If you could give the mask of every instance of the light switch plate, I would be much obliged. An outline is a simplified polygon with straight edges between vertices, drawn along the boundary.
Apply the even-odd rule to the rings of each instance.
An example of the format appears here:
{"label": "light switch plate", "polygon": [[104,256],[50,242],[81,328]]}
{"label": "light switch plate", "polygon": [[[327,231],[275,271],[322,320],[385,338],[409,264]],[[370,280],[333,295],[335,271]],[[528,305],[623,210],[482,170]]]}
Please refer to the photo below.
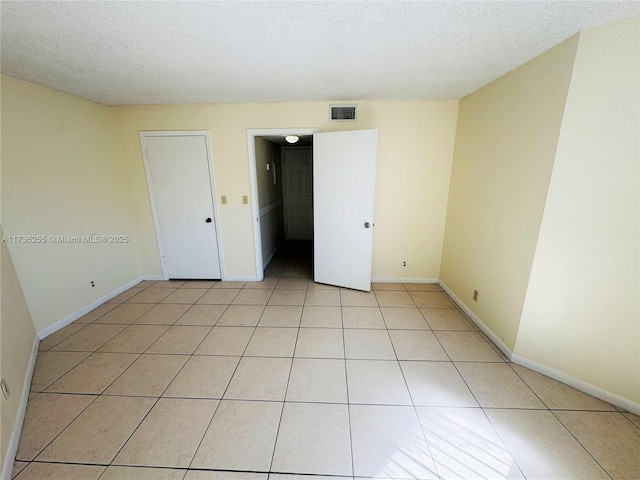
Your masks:
{"label": "light switch plate", "polygon": [[225,196],[221,196],[221,202],[224,206],[225,205],[227,204],[227,197]]}
{"label": "light switch plate", "polygon": [[242,199],[243,204],[248,204],[248,196],[243,194]]}

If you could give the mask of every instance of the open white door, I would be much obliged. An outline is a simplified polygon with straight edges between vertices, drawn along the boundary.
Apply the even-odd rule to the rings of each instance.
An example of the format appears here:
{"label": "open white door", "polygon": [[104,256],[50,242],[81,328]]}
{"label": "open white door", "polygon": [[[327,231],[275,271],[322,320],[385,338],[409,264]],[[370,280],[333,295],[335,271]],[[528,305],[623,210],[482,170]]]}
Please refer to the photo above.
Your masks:
{"label": "open white door", "polygon": [[366,291],[371,290],[371,274],[374,210],[375,174],[377,146],[377,129],[314,134],[313,146],[314,224],[314,278],[316,282]]}

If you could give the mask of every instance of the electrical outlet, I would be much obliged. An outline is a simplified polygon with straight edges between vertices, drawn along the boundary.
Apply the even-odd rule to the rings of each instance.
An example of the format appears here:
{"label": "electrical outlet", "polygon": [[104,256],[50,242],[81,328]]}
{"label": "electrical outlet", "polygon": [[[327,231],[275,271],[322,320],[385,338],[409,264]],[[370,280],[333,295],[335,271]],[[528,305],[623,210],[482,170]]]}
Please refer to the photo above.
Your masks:
{"label": "electrical outlet", "polygon": [[5,399],[5,400],[9,400],[10,393],[8,385],[5,379],[3,377],[0,381],[0,388]]}
{"label": "electrical outlet", "polygon": [[474,290],[473,297],[473,301],[476,301],[477,303],[478,295],[478,291],[476,290]]}
{"label": "electrical outlet", "polygon": [[92,281],[90,283],[91,288],[94,288],[95,287],[95,283],[96,282]]}
{"label": "electrical outlet", "polygon": [[243,195],[242,198],[242,203],[244,204],[248,204],[248,197],[247,195]]}

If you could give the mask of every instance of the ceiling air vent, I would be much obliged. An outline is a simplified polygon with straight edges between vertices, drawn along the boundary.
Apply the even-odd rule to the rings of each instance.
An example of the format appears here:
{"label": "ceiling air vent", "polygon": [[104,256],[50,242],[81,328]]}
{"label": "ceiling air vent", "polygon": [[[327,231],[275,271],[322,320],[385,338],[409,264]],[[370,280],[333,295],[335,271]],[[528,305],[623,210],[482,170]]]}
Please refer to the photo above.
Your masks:
{"label": "ceiling air vent", "polygon": [[330,106],[330,121],[356,121],[356,105],[338,105],[334,106]]}

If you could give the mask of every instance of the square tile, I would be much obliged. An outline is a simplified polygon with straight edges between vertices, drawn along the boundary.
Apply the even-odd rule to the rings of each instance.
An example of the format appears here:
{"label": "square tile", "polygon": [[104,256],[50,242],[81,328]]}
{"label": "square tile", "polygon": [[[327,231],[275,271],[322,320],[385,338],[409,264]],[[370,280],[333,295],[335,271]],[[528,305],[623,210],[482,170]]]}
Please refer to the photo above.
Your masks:
{"label": "square tile", "polygon": [[185,355],[162,355],[146,354],[140,356],[126,371],[107,388],[104,394],[109,395],[148,396],[159,397],[171,382],[183,366],[189,357]]}
{"label": "square tile", "polygon": [[175,323],[175,325],[204,325],[211,326],[215,325],[224,312],[228,307],[225,305],[192,305]]}
{"label": "square tile", "polygon": [[389,334],[399,360],[420,360],[443,361],[449,360],[447,355],[436,338],[433,332],[421,330],[416,331],[406,330],[390,330]]}
{"label": "square tile", "polygon": [[56,464],[58,463],[31,463],[20,473],[16,480],[39,480],[50,479],[52,480],[67,479],[98,480],[105,468],[104,466],[90,465]]}
{"label": "square tile", "polygon": [[108,353],[94,353],[63,376],[49,387],[47,388],[47,392],[71,393],[100,394],[125,370],[140,356],[136,354]]}
{"label": "square tile", "polygon": [[188,281],[178,288],[189,288],[208,289],[213,287],[218,282],[213,280],[192,280]]}
{"label": "square tile", "polygon": [[455,306],[449,299],[447,295],[441,292],[426,291],[411,291],[410,295],[418,308],[455,308]]}
{"label": "square tile", "polygon": [[302,315],[300,326],[303,327],[314,327],[337,328],[342,328],[342,312],[340,307],[330,306],[305,306]]}
{"label": "square tile", "polygon": [[305,305],[316,306],[340,306],[341,302],[340,294],[339,290],[317,289],[312,290],[308,291],[305,300]]}
{"label": "square tile", "polygon": [[247,282],[241,281],[220,281],[215,284],[212,288],[217,289],[241,289],[245,286]]}
{"label": "square tile", "polygon": [[409,406],[353,405],[350,409],[351,433],[353,445],[353,456],[354,472],[356,476],[377,477],[399,479],[435,479],[439,478],[417,416],[413,407]]}
{"label": "square tile", "polygon": [[544,405],[530,389],[513,371],[506,363],[456,363],[455,365],[481,407],[492,408],[498,408],[545,409]]}
{"label": "square tile", "polygon": [[313,359],[295,358],[293,363],[286,395],[286,401],[326,403],[347,403],[346,372],[345,361],[336,359]]}
{"label": "square tile", "polygon": [[299,327],[302,313],[302,306],[281,306],[271,305],[266,307],[259,321],[258,326],[263,327]]}
{"label": "square tile", "polygon": [[163,303],[187,304],[191,305],[195,303],[198,299],[206,293],[206,290],[195,288],[185,288],[183,287],[176,290],[168,296],[162,300],[162,304]]}
{"label": "square tile", "polygon": [[232,303],[242,305],[261,305],[263,306],[267,304],[272,295],[273,291],[268,289],[242,289],[239,293],[234,299]]}
{"label": "square tile", "polygon": [[130,298],[126,300],[126,303],[150,303],[154,304],[161,301],[172,293],[176,289],[172,288],[147,288]]}
{"label": "square tile", "polygon": [[382,307],[415,307],[413,300],[409,294],[405,291],[398,291],[376,290],[375,295],[379,305]]}
{"label": "square tile", "polygon": [[108,303],[122,303],[141,292],[145,290],[145,288],[137,287],[133,287],[118,295],[108,300]]}
{"label": "square tile", "polygon": [[203,468],[233,470],[246,470],[269,471],[282,410],[282,404],[278,402],[260,402],[223,400],[220,405],[208,429],[192,463],[193,468]]}
{"label": "square tile", "polygon": [[44,390],[53,383],[90,355],[90,352],[75,352],[53,351],[49,351],[43,353],[37,357],[32,379],[31,388],[31,392],[40,392]]}
{"label": "square tile", "polygon": [[282,289],[276,288],[271,296],[269,301],[269,305],[303,305],[305,298],[306,294],[306,290],[302,289]]}
{"label": "square tile", "polygon": [[224,396],[225,399],[251,400],[260,400],[283,401],[285,396],[292,360],[284,358],[243,357],[240,362]]}
{"label": "square tile", "polygon": [[400,365],[410,392],[414,405],[419,406],[466,407],[479,407],[471,392],[454,366],[451,362],[401,361]]}
{"label": "square tile", "polygon": [[344,329],[345,354],[347,359],[365,359],[396,360],[396,355],[386,330],[376,330]]}
{"label": "square tile", "polygon": [[277,283],[276,288],[277,290],[286,289],[299,289],[306,290],[309,284],[309,280],[301,278],[290,278],[282,277]]}
{"label": "square tile", "polygon": [[502,357],[496,353],[492,346],[477,332],[457,331],[436,331],[435,334],[444,349],[453,361],[496,362],[503,362]]}
{"label": "square tile", "polygon": [[162,280],[160,281],[154,281],[152,285],[149,287],[156,288],[170,288],[174,289],[179,288],[185,285],[187,282],[183,280]]}
{"label": "square tile", "polygon": [[375,295],[373,291],[365,292],[347,289],[342,288],[344,289],[340,289],[341,297],[341,304],[343,307],[348,306],[373,306],[377,307],[378,305]]}
{"label": "square tile", "polygon": [[31,461],[92,402],[97,398],[87,395],[68,395],[43,393],[29,402],[23,425],[16,457],[18,460]]}
{"label": "square tile", "polygon": [[103,315],[94,322],[94,324],[110,323],[111,324],[132,324],[153,307],[150,304],[126,303],[118,306]]}
{"label": "square tile", "polygon": [[298,328],[272,327],[257,327],[244,354],[246,356],[283,357],[293,357],[298,332]]}
{"label": "square tile", "polygon": [[175,467],[187,467],[191,461],[201,441],[218,404],[217,400],[185,399],[176,399],[160,398],[141,424],[117,455],[113,463],[120,465],[133,465]]}
{"label": "square tile", "polygon": [[434,330],[465,330],[474,331],[476,330],[472,324],[456,309],[449,309],[433,308],[435,309],[422,308],[420,311],[433,331]]}
{"label": "square tile", "polygon": [[189,309],[189,305],[175,304],[158,304],[151,309],[139,318],[135,323],[140,324],[172,325],[174,323]]}
{"label": "square tile", "polygon": [[72,335],[76,333],[87,326],[84,324],[73,323],[64,327],[43,339],[39,342],[38,349],[40,351],[45,351],[55,346]]}
{"label": "square tile", "polygon": [[339,291],[340,289],[339,287],[331,285],[319,283],[313,282],[315,281],[310,280],[307,287],[308,290],[334,290]]}
{"label": "square tile", "polygon": [[285,403],[274,455],[272,467],[272,471],[332,475],[352,475],[351,442],[350,443],[348,405],[331,404]]}
{"label": "square tile", "polygon": [[341,329],[309,328],[301,328],[298,335],[295,353],[295,357],[318,358],[344,358],[344,354],[343,333]]}
{"label": "square tile", "polygon": [[403,284],[401,283],[379,282],[373,282],[372,285],[373,290],[377,292],[378,291],[388,290],[391,291],[404,291],[406,290]]}
{"label": "square tile", "polygon": [[210,331],[212,327],[204,326],[171,326],[147,351],[147,353],[182,354],[192,354]]}
{"label": "square tile", "polygon": [[196,398],[214,398],[221,399],[238,364],[240,357],[222,356],[192,356],[173,380],[162,396],[167,397]]}
{"label": "square tile", "polygon": [[12,472],[10,478],[15,478],[23,469],[29,465],[29,463],[28,462],[14,461]]}
{"label": "square tile", "polygon": [[196,303],[199,304],[223,304],[227,305],[231,303],[241,290],[237,288],[233,288],[219,287],[217,286],[228,282],[220,282],[206,292]]}
{"label": "square tile", "polygon": [[264,289],[273,290],[277,284],[279,279],[275,277],[266,277],[261,281],[257,282],[253,281],[254,282],[246,282],[243,288],[246,289]]}
{"label": "square tile", "polygon": [[387,329],[397,329],[428,330],[429,326],[419,311],[416,307],[406,308],[408,307],[382,307],[380,309],[386,325]]}
{"label": "square tile", "polygon": [[61,351],[83,351],[94,352],[126,328],[124,325],[109,325],[89,324],[80,330],[59,343],[52,347],[52,350]]}
{"label": "square tile", "polygon": [[254,331],[254,327],[223,327],[215,326],[205,338],[195,352],[196,355],[234,355],[239,356],[243,354]]}
{"label": "square tile", "polygon": [[35,460],[42,461],[48,461],[82,463],[105,464],[111,462],[120,449],[153,406],[155,399],[139,397],[121,397],[101,396],[82,412]]}
{"label": "square tile", "polygon": [[377,404],[400,405],[411,405],[412,401],[406,386],[404,378],[398,362],[394,361],[370,360],[347,360],[347,379],[349,399],[350,404]]}
{"label": "square tile", "polygon": [[379,307],[362,307],[356,306],[354,307],[342,307],[343,325],[345,329],[352,328],[386,329],[386,327]]}
{"label": "square tile", "polygon": [[116,307],[117,305],[113,303],[104,303],[97,307],[88,313],[79,318],[73,323],[91,323],[105,314]]}
{"label": "square tile", "polygon": [[134,467],[118,466],[112,465],[107,468],[100,480],[178,480],[182,480],[186,472],[184,469],[154,468],[152,467]]}
{"label": "square tile", "polygon": [[221,316],[216,325],[219,326],[256,326],[265,308],[262,306],[251,306],[233,305],[228,307],[224,314]]}
{"label": "square tile", "polygon": [[169,327],[165,325],[137,325],[135,324],[128,327],[98,350],[99,352],[114,353],[142,353],[148,349]]}

